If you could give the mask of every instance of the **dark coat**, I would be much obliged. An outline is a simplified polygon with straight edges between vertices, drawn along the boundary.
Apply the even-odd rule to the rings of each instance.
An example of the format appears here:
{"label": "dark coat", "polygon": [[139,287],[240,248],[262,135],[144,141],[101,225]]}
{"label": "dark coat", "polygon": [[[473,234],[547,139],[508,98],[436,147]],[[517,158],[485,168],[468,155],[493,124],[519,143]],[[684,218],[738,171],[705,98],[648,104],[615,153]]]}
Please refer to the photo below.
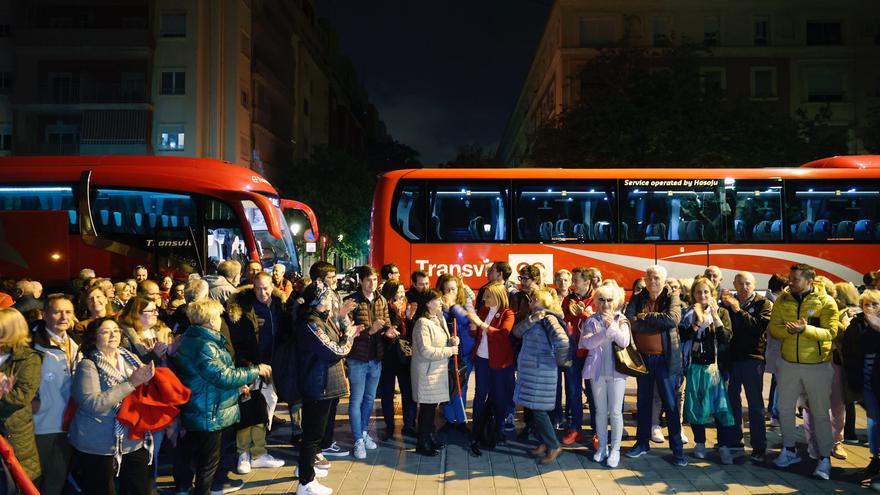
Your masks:
{"label": "dark coat", "polygon": [[39,389],[41,377],[41,359],[39,353],[27,346],[20,346],[13,349],[9,358],[0,368],[0,372],[17,379],[11,391],[0,399],[0,420],[7,433],[7,438],[12,445],[16,456],[31,479],[35,479],[41,475],[41,468],[34,437],[34,423],[31,405]]}
{"label": "dark coat", "polygon": [[352,342],[328,315],[310,309],[298,329],[298,340],[301,344],[299,364],[300,389],[303,399],[312,400],[320,400],[338,398],[348,394],[348,386],[342,360],[351,352]]}
{"label": "dark coat", "polygon": [[648,291],[644,290],[633,296],[626,307],[625,314],[630,321],[633,334],[644,333],[659,333],[660,335],[669,373],[673,375],[679,375],[683,372],[682,365],[681,345],[678,330],[678,326],[681,319],[681,304],[677,295],[669,293],[668,289],[664,288],[658,297],[658,311],[647,314],[644,320],[638,320],[637,316],[649,301]]}
{"label": "dark coat", "polygon": [[[875,331],[868,324],[863,313],[855,316],[843,334],[841,345],[841,349],[844,373],[846,380],[847,396],[857,400],[861,400],[864,388],[864,357],[866,350],[871,353],[872,349],[867,349],[862,340],[867,333]],[[874,370],[880,368],[875,360]],[[877,380],[872,381],[872,387]]]}
{"label": "dark coat", "polygon": [[737,312],[729,311],[732,327],[732,339],[730,343],[730,358],[733,362],[749,359],[765,360],[765,353],[767,341],[767,328],[772,310],[772,303],[758,293]]}
{"label": "dark coat", "polygon": [[[254,306],[257,299],[252,287],[239,291],[234,298],[229,299],[226,315],[233,346],[235,350],[235,361],[238,366],[244,366],[259,363],[259,340],[260,328]],[[279,318],[275,325],[274,343],[273,348],[277,351],[285,341],[289,339],[292,333],[289,314],[285,309],[279,292],[274,289],[269,305],[277,314]]]}

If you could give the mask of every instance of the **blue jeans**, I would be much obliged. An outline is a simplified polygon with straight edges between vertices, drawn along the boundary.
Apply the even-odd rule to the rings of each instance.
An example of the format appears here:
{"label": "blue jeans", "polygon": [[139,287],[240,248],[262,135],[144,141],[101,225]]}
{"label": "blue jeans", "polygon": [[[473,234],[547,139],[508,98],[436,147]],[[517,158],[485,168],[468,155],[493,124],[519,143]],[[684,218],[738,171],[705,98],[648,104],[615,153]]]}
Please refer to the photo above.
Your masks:
{"label": "blue jeans", "polygon": [[678,394],[676,386],[680,378],[677,374],[669,374],[666,357],[662,355],[649,355],[641,354],[648,369],[648,374],[637,378],[637,446],[641,446],[649,449],[652,424],[652,410],[654,387],[656,385],[663,406],[667,413],[667,421],[669,433],[668,438],[673,455],[677,458],[683,458],[683,446],[681,436],[681,427]]}
{"label": "blue jeans", "polygon": [[549,416],[550,411],[534,410],[530,410],[532,417],[532,425],[535,431],[535,434],[541,443],[547,446],[548,450],[553,450],[559,447],[560,443],[557,437]]}
{"label": "blue jeans", "polygon": [[368,429],[377,389],[381,374],[381,361],[373,360],[367,362],[350,359],[348,361],[350,389],[349,417],[354,441],[360,440]]}
{"label": "blue jeans", "polygon": [[732,435],[730,439],[733,443],[727,446],[737,445],[743,441],[742,420],[741,389],[744,387],[747,401],[750,429],[750,444],[753,449],[766,450],[766,428],[764,419],[763,388],[763,377],[765,365],[765,361],[754,359],[748,359],[739,361],[732,361],[730,369],[730,378],[728,384],[728,397],[734,420]]}
{"label": "blue jeans", "polygon": [[475,419],[481,417],[487,398],[491,395],[493,399],[497,425],[500,433],[503,426],[504,420],[508,413],[509,406],[512,402],[515,383],[514,375],[516,367],[512,366],[501,369],[490,369],[488,359],[477,357],[474,364],[475,384],[475,394],[473,404],[473,415]]}
{"label": "blue jeans", "polygon": [[872,375],[876,357],[871,355],[866,355],[864,359],[863,372],[864,385],[863,388],[863,398],[862,403],[866,411],[867,417],[867,423],[866,427],[869,445],[869,450],[872,455],[880,454],[880,403],[878,403],[878,395],[872,390]]}
{"label": "blue jeans", "polygon": [[[467,393],[469,377],[474,369],[474,364],[470,355],[459,356],[461,363],[465,365],[467,372],[461,385],[462,394],[450,395],[450,401],[443,406],[443,413],[446,420],[451,423],[467,423],[466,407],[467,399],[466,397]],[[452,362],[450,359],[450,369],[452,369]],[[454,385],[450,384],[451,388]]]}
{"label": "blue jeans", "polygon": [[554,409],[552,412],[552,422],[555,424],[561,423],[564,419],[568,420],[571,416],[571,411],[567,403],[564,409],[562,400],[563,396],[564,371],[560,368],[557,372],[556,400]]}
{"label": "blue jeans", "polygon": [[778,420],[779,418],[778,404],[777,383],[777,374],[773,373],[772,375],[770,388],[769,392],[768,403],[768,409],[769,409],[771,418]]}

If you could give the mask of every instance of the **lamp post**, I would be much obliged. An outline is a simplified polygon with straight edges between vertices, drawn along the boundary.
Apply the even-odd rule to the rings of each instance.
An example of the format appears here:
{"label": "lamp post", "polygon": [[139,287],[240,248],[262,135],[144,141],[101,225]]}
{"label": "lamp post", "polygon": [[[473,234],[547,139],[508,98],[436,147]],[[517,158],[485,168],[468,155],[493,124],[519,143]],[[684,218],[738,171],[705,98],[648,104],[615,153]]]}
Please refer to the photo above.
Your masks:
{"label": "lamp post", "polygon": [[296,255],[296,260],[299,267],[300,272],[304,271],[303,270],[301,258],[299,245],[297,242],[297,237],[299,233],[301,228],[300,224],[296,222],[292,222],[290,225],[290,230],[293,238]]}

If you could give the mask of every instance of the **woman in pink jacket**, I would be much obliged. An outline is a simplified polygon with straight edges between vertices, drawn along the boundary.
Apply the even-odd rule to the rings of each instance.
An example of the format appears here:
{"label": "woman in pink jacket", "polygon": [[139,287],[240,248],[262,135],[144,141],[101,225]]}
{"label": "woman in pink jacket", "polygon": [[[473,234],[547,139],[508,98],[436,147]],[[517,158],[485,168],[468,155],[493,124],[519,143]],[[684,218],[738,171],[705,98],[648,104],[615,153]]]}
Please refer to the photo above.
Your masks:
{"label": "woman in pink jacket", "polygon": [[[620,457],[620,447],[623,430],[622,407],[625,393],[626,375],[616,372],[613,344],[623,347],[628,346],[631,336],[630,323],[619,309],[624,298],[623,289],[614,285],[602,285],[595,291],[594,300],[598,309],[596,313],[582,323],[579,347],[590,350],[584,365],[582,377],[590,382],[595,403],[596,427],[599,443],[598,449],[594,456],[594,460],[600,463],[607,460],[607,466],[613,468],[618,465]],[[607,429],[610,416],[611,426],[611,447],[609,452]]]}

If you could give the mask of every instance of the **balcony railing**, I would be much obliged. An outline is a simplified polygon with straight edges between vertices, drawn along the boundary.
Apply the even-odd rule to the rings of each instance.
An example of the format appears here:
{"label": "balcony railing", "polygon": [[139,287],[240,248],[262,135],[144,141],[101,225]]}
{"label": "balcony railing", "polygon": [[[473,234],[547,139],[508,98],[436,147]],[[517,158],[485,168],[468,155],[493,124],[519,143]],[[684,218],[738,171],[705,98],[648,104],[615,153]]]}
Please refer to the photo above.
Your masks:
{"label": "balcony railing", "polygon": [[120,83],[101,82],[84,84],[67,83],[58,80],[42,85],[40,95],[40,103],[63,104],[102,103],[144,103],[148,102],[146,87],[138,87],[124,86]]}

